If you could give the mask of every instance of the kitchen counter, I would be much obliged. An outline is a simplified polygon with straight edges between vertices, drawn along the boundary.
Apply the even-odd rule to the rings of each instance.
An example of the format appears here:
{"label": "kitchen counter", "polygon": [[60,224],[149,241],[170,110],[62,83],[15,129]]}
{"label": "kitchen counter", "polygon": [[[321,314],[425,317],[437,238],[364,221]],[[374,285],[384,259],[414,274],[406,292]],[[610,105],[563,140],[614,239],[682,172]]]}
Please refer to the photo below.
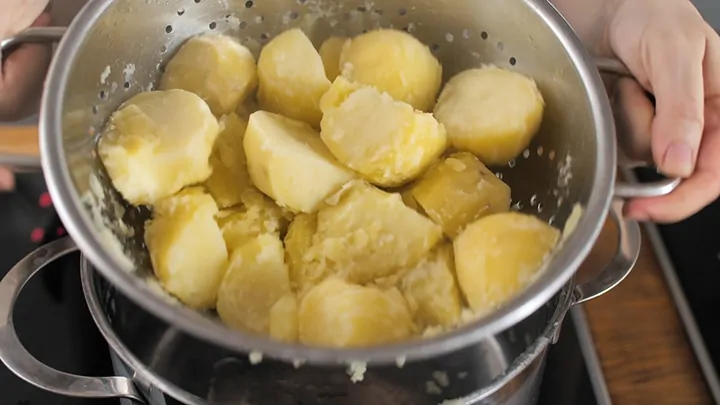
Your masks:
{"label": "kitchen counter", "polygon": [[[713,403],[671,297],[652,247],[645,237],[639,261],[630,276],[609,293],[586,304],[585,309],[613,405],[659,404],[708,405]],[[0,126],[0,152],[17,152],[35,155],[37,151],[35,126]],[[581,270],[580,278],[586,277],[597,271],[614,253],[617,243],[615,226],[608,222],[595,247]]]}

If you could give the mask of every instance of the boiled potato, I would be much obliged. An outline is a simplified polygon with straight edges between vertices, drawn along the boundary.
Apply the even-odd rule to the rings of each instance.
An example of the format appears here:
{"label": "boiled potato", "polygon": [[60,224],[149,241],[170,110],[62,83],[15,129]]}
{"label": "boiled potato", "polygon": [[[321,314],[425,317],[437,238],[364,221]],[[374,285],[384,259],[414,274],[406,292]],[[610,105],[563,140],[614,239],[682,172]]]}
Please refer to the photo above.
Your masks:
{"label": "boiled potato", "polygon": [[339,161],[358,172],[367,180],[376,185],[390,187],[402,185],[420,174],[438,158],[445,149],[447,144],[445,130],[431,115],[413,110],[410,105],[397,101],[369,86],[360,87],[339,76],[321,102],[321,107],[324,114],[321,124],[321,138],[328,148]]}
{"label": "boiled potato", "polygon": [[226,274],[220,286],[217,299],[217,311],[222,321],[233,328],[264,334],[270,334],[270,321],[272,308],[280,299],[291,292],[287,266],[284,261],[284,254],[282,242],[277,235],[267,234],[262,234],[237,248],[230,258],[230,263]]}
{"label": "boiled potato", "polygon": [[410,338],[415,330],[406,301],[397,289],[382,290],[375,287],[354,285],[335,278],[330,278],[313,288],[301,301],[299,312],[299,338],[302,343],[310,345],[343,348],[369,346],[395,342]]}
{"label": "boiled potato", "polygon": [[112,181],[113,185],[128,202],[134,205],[151,205],[163,198],[172,196],[186,186],[205,181],[211,175],[211,168],[208,162],[219,130],[218,123],[205,102],[195,94],[182,90],[142,92],[127,100],[110,118],[99,141],[98,153]]}
{"label": "boiled potato", "polygon": [[469,225],[454,242],[454,249],[457,275],[460,286],[471,308],[477,313],[484,313],[502,304],[525,288],[534,278],[559,239],[560,231],[533,216],[515,212],[509,212],[486,216]]}
{"label": "boiled potato", "polygon": [[281,206],[299,212],[314,212],[325,198],[338,190],[355,176],[353,172],[339,164],[322,142],[317,132],[306,124],[264,111],[259,111],[251,115],[244,140],[244,144],[250,176],[257,188],[272,198]]}
{"label": "boiled potato", "polygon": [[479,218],[490,214],[509,211],[511,201],[510,196],[510,188],[490,171],[473,154],[462,152],[451,155],[438,164],[429,169],[412,189],[414,199],[434,222],[442,226],[445,234],[452,238],[456,237],[464,228],[468,224]]}
{"label": "boiled potato", "polygon": [[329,275],[332,274],[332,270],[322,263],[312,263],[312,256],[306,254],[313,246],[314,240],[314,236],[317,231],[317,216],[314,214],[300,214],[293,219],[288,228],[287,234],[284,240],[285,244],[287,263],[289,267],[290,277],[293,288],[298,292],[299,296],[303,296],[309,288],[317,284]]}
{"label": "boiled potato", "polygon": [[[406,207],[398,194],[387,193],[360,181],[355,181],[327,201],[328,205],[318,211],[315,225],[308,219],[299,232],[301,236],[294,242],[291,237],[286,240],[289,255],[298,255],[289,261],[294,266],[299,263],[300,269],[293,269],[294,277],[311,277],[310,283],[326,274],[336,274],[357,283],[365,283],[392,276],[420,261],[442,236],[440,227],[410,208]],[[314,228],[311,243],[306,242]],[[300,285],[306,284],[304,280],[295,281]],[[293,233],[292,224],[289,234]],[[296,248],[292,243],[298,243]]]}
{"label": "boiled potato", "polygon": [[291,343],[298,341],[298,320],[299,306],[294,293],[289,293],[278,300],[272,307],[270,311],[270,318],[269,332],[271,337],[276,340]]}
{"label": "boiled potato", "polygon": [[271,234],[279,236],[284,233],[289,222],[288,214],[275,204],[271,199],[254,189],[247,189],[241,199],[242,205],[220,211],[216,217],[228,250],[231,254],[238,248],[248,241],[262,234]]}
{"label": "boiled potato", "polygon": [[340,75],[340,55],[344,45],[349,39],[345,37],[331,37],[324,41],[319,50],[319,54],[323,62],[327,78],[331,81],[334,81],[337,76]]}
{"label": "boiled potato", "polygon": [[453,246],[449,243],[441,243],[429,255],[404,275],[399,284],[400,289],[403,293],[411,309],[418,324],[423,327],[442,326],[451,326],[457,323],[460,318],[463,303],[460,291],[455,276],[453,253]]}
{"label": "boiled potato", "polygon": [[161,79],[160,88],[164,90],[171,89],[182,89],[196,94],[206,101],[212,112],[218,117],[233,112],[257,86],[257,77],[255,59],[247,48],[228,36],[212,34],[195,37],[185,42],[170,60]]}
{"label": "boiled potato", "polygon": [[444,88],[435,107],[435,116],[446,128],[450,142],[457,149],[470,152],[479,157],[482,162],[488,165],[502,165],[514,158],[526,148],[540,127],[544,108],[543,98],[533,80],[521,74],[490,66],[484,68],[467,70],[453,77]]}
{"label": "boiled potato", "polygon": [[166,290],[188,306],[199,309],[208,309],[214,307],[220,283],[225,273],[228,257],[223,237],[214,217],[218,210],[214,200],[199,187],[190,187],[171,197],[158,201],[154,208],[153,217],[145,226],[145,240],[150,256],[154,271],[160,283]]}
{"label": "boiled potato", "polygon": [[329,87],[330,82],[326,76],[322,59],[306,35],[299,29],[292,29],[284,32],[271,40],[261,51],[258,62],[258,74],[259,80],[258,99],[262,109],[283,115],[287,117],[305,122],[315,127],[319,125],[321,114],[319,107],[319,100]]}
{"label": "boiled potato", "polygon": [[252,183],[248,172],[243,144],[244,135],[247,125],[247,121],[232,113],[221,117],[220,122],[220,132],[215,142],[214,149],[209,161],[212,168],[212,173],[205,183],[206,188],[215,199],[220,208],[224,208],[239,204],[243,194],[248,188],[252,188]]}
{"label": "boiled potato", "polygon": [[350,40],[343,48],[340,58],[341,74],[350,80],[375,87],[381,91],[386,92],[396,100],[406,102],[418,110],[431,111],[442,81],[442,67],[427,47],[411,35],[403,31],[388,29],[379,29],[362,34]]}

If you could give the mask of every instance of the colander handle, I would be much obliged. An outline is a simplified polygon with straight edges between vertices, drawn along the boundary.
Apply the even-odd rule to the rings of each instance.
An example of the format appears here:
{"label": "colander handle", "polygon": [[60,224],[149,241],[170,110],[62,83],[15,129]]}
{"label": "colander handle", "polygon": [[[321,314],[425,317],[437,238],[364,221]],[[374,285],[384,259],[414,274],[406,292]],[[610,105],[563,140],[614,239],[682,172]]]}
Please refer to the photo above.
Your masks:
{"label": "colander handle", "polygon": [[6,365],[11,372],[31,384],[41,389],[62,395],[87,398],[127,398],[145,404],[144,400],[135,387],[131,379],[124,377],[90,377],[71,374],[56,370],[35,359],[25,348],[18,338],[13,322],[14,307],[19,294],[30,279],[48,264],[61,257],[78,249],[70,237],[65,237],[40,247],[25,257],[12,268],[0,282],[0,361]]}
{"label": "colander handle", "polygon": [[[656,197],[668,194],[674,190],[680,183],[682,179],[676,178],[671,178],[653,182],[638,184],[631,184],[617,181],[614,193],[615,197],[626,199],[648,197]],[[600,72],[620,76],[632,78],[634,77],[628,68],[619,60],[610,58],[595,58],[595,65]],[[647,162],[632,162],[634,166],[648,166]]]}
{"label": "colander handle", "polygon": [[577,305],[593,299],[611,290],[627,277],[638,260],[641,246],[641,228],[637,221],[622,217],[623,200],[615,199],[612,204],[610,215],[618,228],[618,243],[617,250],[611,261],[593,280],[575,286],[572,306]]}
{"label": "colander handle", "polygon": [[[27,150],[38,151],[37,142],[37,136],[31,137],[33,138],[20,140],[12,137],[8,139],[0,139],[0,166],[9,167],[16,171],[37,171],[41,169],[40,157],[36,153],[28,153]],[[16,47],[28,43],[52,43],[59,42],[62,38],[66,30],[66,27],[33,27],[25,30],[13,36],[0,41],[0,55],[6,54]],[[23,133],[23,137],[32,135]],[[17,145],[22,142],[22,147]]]}

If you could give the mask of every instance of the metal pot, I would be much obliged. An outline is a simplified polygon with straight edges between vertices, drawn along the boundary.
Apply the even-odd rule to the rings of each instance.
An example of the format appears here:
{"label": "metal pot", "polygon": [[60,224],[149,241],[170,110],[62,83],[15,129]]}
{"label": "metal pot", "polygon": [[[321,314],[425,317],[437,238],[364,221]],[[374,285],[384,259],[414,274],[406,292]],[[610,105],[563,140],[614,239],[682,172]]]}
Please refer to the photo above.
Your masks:
{"label": "metal pot", "polygon": [[68,239],[60,239],[41,248],[20,262],[0,282],[0,360],[17,375],[37,387],[63,395],[93,398],[120,397],[155,405],[175,404],[264,405],[330,404],[345,405],[372,403],[379,405],[434,405],[446,400],[457,399],[456,405],[531,405],[536,403],[548,347],[557,339],[563,319],[570,308],[612,288],[629,273],[638,257],[640,246],[640,231],[636,224],[619,221],[620,204],[616,204],[612,213],[618,227],[620,238],[619,250],[603,272],[605,278],[577,286],[571,282],[532,314],[509,329],[465,347],[427,360],[368,367],[363,380],[353,384],[346,364],[326,366],[304,365],[299,357],[294,364],[267,358],[260,359],[261,354],[231,351],[185,332],[147,310],[112,285],[83,257],[80,264],[83,290],[92,316],[111,348],[119,376],[99,378],[72,375],[55,370],[33,358],[22,345],[15,332],[12,319],[15,302],[26,282],[48,263],[74,250],[74,244]]}
{"label": "metal pot", "polygon": [[[260,1],[214,0],[96,0],[86,5],[65,33],[49,72],[41,109],[40,136],[43,170],[56,208],[71,237],[96,268],[125,294],[161,319],[194,336],[236,352],[258,350],[286,360],[301,358],[313,364],[333,364],[361,359],[376,363],[393,364],[396,358],[424,359],[474,346],[532,315],[567,284],[599,235],[612,199],[666,194],[679,184],[675,179],[644,186],[615,184],[616,160],[615,128],[608,100],[597,70],[576,36],[550,3],[544,0],[428,0],[368,2],[364,0],[264,0]],[[554,254],[551,263],[529,287],[494,312],[456,330],[433,338],[364,349],[330,349],[283,343],[229,329],[210,316],[168,302],[148,281],[155,280],[142,239],[142,225],[149,211],[128,207],[111,186],[95,153],[95,137],[110,113],[132,94],[151,88],[174,49],[190,36],[213,30],[233,35],[254,50],[277,33],[291,27],[302,27],[315,43],[333,35],[352,35],[374,27],[402,27],[430,46],[445,67],[446,78],[466,68],[492,63],[528,74],[536,80],[548,103],[543,125],[533,144],[517,159],[497,171],[512,188],[515,205],[563,228],[575,207],[582,207],[575,227]],[[24,41],[56,40],[61,34],[58,29],[33,29],[2,43],[2,48]],[[578,290],[585,296],[598,295],[612,275],[601,274],[596,282]],[[602,62],[603,68],[623,72],[621,64]]]}

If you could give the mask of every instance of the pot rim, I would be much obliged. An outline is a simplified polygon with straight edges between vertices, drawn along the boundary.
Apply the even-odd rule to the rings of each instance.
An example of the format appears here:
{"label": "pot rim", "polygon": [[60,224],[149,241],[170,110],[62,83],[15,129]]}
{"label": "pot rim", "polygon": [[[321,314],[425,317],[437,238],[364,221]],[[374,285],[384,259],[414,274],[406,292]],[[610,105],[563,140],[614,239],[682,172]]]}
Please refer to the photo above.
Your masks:
{"label": "pot rim", "polygon": [[[207,405],[206,400],[188,392],[158,375],[135,356],[118,336],[108,319],[97,290],[95,280],[99,276],[106,277],[98,271],[94,267],[84,254],[81,254],[80,263],[81,283],[86,302],[93,321],[113,352],[128,366],[135,372],[132,378],[137,385],[138,380],[143,384],[148,384],[159,389],[164,393],[188,405]],[[505,372],[492,380],[490,384],[475,391],[460,399],[470,404],[487,398],[503,388],[510,381],[519,375],[541,355],[545,352],[560,329],[565,317],[572,306],[573,296],[574,280],[570,280],[562,289],[556,306],[542,333],[516,358],[509,365]],[[146,311],[152,316],[159,318],[153,313],[139,305],[137,306]]]}
{"label": "pot rim", "polygon": [[237,352],[259,351],[285,360],[302,359],[315,364],[350,363],[359,359],[371,363],[394,363],[398,358],[421,359],[457,350],[507,329],[534,312],[560,290],[571,278],[589,252],[600,233],[611,203],[616,171],[616,146],[614,122],[608,97],[604,90],[600,75],[580,41],[567,23],[550,3],[544,0],[521,0],[548,24],[577,66],[577,70],[586,90],[596,131],[597,157],[594,169],[593,185],[587,205],[575,229],[563,243],[563,247],[555,254],[552,267],[548,267],[530,286],[499,309],[465,326],[433,338],[363,349],[331,349],[283,343],[232,330],[188,308],[172,305],[150,289],[142,278],[124,269],[118,258],[104,247],[93,222],[75,191],[63,150],[62,129],[62,107],[74,56],[78,53],[94,23],[114,1],[96,0],[87,4],[73,21],[59,45],[47,76],[45,91],[42,98],[39,129],[43,171],[58,214],[80,249],[104,276],[130,298],[158,317],[194,336],[220,345]]}

